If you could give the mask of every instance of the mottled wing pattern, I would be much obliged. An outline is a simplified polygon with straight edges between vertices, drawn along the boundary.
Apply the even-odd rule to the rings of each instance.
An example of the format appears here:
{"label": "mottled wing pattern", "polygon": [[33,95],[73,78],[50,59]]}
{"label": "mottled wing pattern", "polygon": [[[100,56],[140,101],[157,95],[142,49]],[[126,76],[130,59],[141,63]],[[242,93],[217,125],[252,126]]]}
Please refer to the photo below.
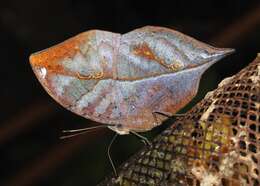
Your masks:
{"label": "mottled wing pattern", "polygon": [[203,72],[214,63],[233,51],[232,49],[220,49],[212,47],[171,29],[147,26],[122,35],[110,32],[94,30],[83,33],[53,47],[32,55],[30,61],[34,71],[40,81],[51,96],[66,108],[84,117],[106,124],[113,124],[116,126],[110,128],[120,133],[127,133],[132,130],[135,131],[144,131],[149,130],[163,121],[154,117],[153,112],[161,112],[170,115],[174,114],[194,97],[197,91],[200,78]]}

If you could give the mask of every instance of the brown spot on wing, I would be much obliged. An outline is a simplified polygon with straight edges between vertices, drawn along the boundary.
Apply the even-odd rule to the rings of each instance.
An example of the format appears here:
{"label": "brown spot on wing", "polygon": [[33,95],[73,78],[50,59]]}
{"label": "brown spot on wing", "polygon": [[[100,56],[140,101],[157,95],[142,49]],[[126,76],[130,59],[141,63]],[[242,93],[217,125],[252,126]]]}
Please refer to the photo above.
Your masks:
{"label": "brown spot on wing", "polygon": [[96,72],[94,73],[86,76],[79,74],[81,73],[75,73],[78,75],[76,76],[78,79],[85,80],[90,80],[94,79],[95,80],[102,79],[104,75],[103,72]]}

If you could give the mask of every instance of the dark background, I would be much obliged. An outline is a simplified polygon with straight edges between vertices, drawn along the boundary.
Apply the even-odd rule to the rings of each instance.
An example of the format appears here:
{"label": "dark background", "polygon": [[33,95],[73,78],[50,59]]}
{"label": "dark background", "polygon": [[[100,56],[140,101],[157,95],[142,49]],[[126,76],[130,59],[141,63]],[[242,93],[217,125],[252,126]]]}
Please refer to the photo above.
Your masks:
{"label": "dark background", "polygon": [[[81,32],[91,29],[101,29],[114,32],[124,33],[146,25],[154,25],[170,27],[192,36],[200,40],[219,47],[235,47],[237,52],[216,64],[203,76],[198,96],[183,112],[188,109],[195,103],[204,97],[205,93],[215,88],[223,78],[233,75],[252,61],[260,50],[260,0],[230,0],[196,1],[180,0],[163,1],[119,0],[115,1],[87,0],[9,0],[0,2],[0,55],[1,59],[0,76],[1,87],[0,96],[1,105],[0,120],[0,185],[15,186],[35,185],[40,186],[69,186],[94,185],[101,181],[112,170],[107,158],[106,149],[113,135],[112,131],[105,129],[97,130],[86,135],[65,140],[60,140],[61,130],[66,129],[79,128],[92,126],[98,124],[73,114],[60,106],[45,92],[36,79],[28,62],[28,56],[34,52],[49,47]],[[128,158],[142,146],[141,142],[132,136],[122,136],[113,144],[112,155],[117,166]],[[145,134],[150,138],[155,135],[167,125],[167,123],[161,127]]]}

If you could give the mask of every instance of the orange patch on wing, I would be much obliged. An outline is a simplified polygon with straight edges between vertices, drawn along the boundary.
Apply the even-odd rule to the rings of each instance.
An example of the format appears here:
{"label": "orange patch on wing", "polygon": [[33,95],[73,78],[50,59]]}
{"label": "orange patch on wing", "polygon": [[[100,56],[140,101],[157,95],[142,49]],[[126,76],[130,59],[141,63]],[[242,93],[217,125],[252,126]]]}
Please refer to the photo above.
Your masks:
{"label": "orange patch on wing", "polygon": [[157,60],[157,58],[149,47],[146,43],[144,43],[135,47],[134,48],[133,50],[134,54],[139,56],[144,57],[150,60]]}
{"label": "orange patch on wing", "polygon": [[170,64],[164,63],[166,62],[162,59],[156,56],[151,49],[146,43],[142,43],[144,44],[139,45],[135,47],[134,46],[133,52],[135,55],[140,56],[146,58],[150,60],[153,60],[157,62],[166,68],[172,71],[177,71],[181,69],[182,68],[182,64],[181,64],[177,61],[173,62],[175,63]]}
{"label": "orange patch on wing", "polygon": [[33,67],[45,67],[47,70],[58,73],[64,73],[64,69],[60,63],[61,59],[73,57],[79,50],[80,45],[88,40],[88,38],[92,36],[94,32],[85,32],[67,40],[57,45],[47,49],[31,55],[30,58],[30,62]]}
{"label": "orange patch on wing", "polygon": [[165,63],[163,59],[161,59],[155,55],[149,46],[145,43],[144,43],[140,45],[139,45],[135,47],[134,46],[133,52],[135,55],[143,57],[147,59],[156,61],[157,62],[161,65],[168,69],[172,70],[172,69],[169,65]]}

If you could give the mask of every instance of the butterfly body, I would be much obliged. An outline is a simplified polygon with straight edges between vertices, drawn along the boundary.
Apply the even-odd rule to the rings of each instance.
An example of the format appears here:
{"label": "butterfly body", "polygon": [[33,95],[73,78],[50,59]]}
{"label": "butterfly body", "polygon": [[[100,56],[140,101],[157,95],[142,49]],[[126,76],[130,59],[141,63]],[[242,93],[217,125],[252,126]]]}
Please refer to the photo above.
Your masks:
{"label": "butterfly body", "polygon": [[51,96],[62,105],[69,110],[86,118],[105,124],[120,134],[126,134],[132,131],[140,132],[147,131],[160,124],[165,118],[159,116],[155,117],[153,113],[158,112],[172,115],[189,102],[196,94],[201,76],[206,69],[226,55],[232,52],[232,49],[220,49],[212,47],[171,29],[147,26],[122,35],[104,31],[94,30],[82,33],[60,44],[30,56],[30,62],[35,73],[42,85]]}

